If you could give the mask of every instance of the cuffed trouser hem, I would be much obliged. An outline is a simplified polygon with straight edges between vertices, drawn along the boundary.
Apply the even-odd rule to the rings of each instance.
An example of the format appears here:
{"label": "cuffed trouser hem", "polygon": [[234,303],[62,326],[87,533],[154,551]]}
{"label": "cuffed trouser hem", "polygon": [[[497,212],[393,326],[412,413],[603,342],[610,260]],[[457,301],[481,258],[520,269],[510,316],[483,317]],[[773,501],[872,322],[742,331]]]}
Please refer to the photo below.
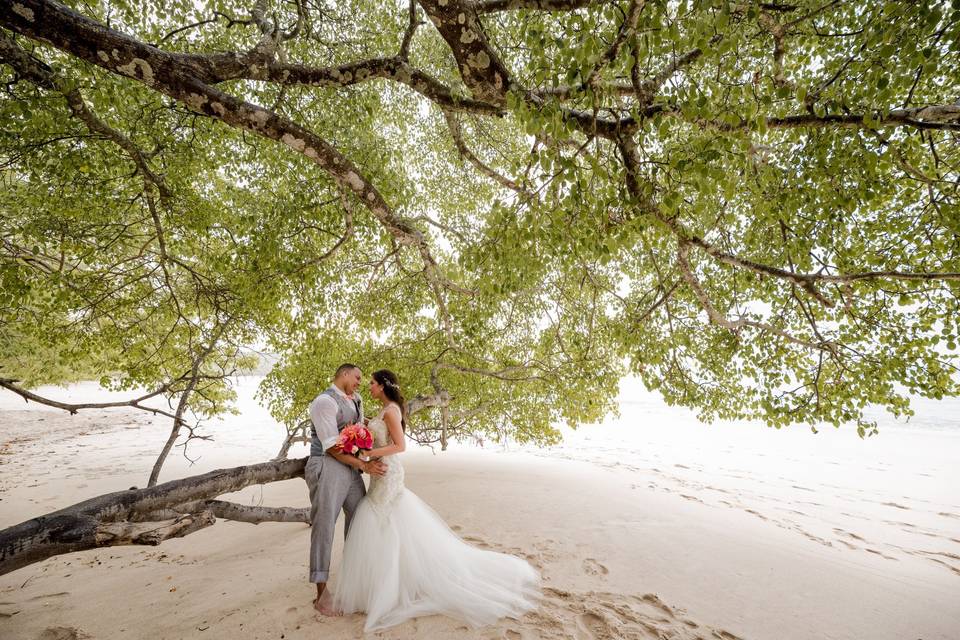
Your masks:
{"label": "cuffed trouser hem", "polygon": [[327,583],[329,576],[329,571],[311,571],[310,574],[310,579],[309,579],[311,583]]}

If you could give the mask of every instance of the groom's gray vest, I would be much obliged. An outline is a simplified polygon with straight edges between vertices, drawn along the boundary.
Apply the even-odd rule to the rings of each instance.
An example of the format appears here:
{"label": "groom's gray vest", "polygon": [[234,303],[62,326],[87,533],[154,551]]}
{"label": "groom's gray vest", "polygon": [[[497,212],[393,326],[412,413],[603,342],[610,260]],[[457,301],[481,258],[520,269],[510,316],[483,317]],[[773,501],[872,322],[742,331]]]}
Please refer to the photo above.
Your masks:
{"label": "groom's gray vest", "polygon": [[[333,398],[337,405],[338,409],[336,419],[338,432],[343,430],[347,426],[361,421],[363,416],[362,405],[362,400],[358,395],[356,404],[350,399],[330,387],[319,395],[327,395]],[[311,456],[321,456],[326,454],[317,435],[315,427],[311,425]]]}

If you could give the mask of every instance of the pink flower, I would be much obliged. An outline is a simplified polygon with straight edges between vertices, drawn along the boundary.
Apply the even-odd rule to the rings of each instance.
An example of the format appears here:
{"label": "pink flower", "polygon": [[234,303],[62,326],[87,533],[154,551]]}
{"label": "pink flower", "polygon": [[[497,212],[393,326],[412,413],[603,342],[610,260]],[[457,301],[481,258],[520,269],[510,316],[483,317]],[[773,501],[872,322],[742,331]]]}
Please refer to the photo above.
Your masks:
{"label": "pink flower", "polygon": [[367,428],[360,424],[353,424],[345,427],[340,433],[338,441],[343,451],[357,455],[363,450],[368,450],[372,449],[373,441],[372,435]]}

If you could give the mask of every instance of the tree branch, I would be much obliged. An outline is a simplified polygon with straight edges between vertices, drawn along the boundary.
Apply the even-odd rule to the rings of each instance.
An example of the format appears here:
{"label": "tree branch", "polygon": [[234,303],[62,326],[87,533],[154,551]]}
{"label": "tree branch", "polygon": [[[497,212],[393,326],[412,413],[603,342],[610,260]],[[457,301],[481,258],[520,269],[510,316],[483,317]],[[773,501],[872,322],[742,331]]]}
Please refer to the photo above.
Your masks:
{"label": "tree branch", "polygon": [[157,545],[168,539],[184,536],[214,524],[216,520],[213,514],[208,511],[191,514],[184,514],[164,522],[109,522],[98,525],[94,533],[95,547],[127,545]]}
{"label": "tree branch", "polygon": [[[230,319],[217,323],[214,329],[207,346],[203,347],[193,360],[190,371],[186,378],[187,382],[186,388],[179,395],[177,407],[173,420],[170,434],[155,462],[148,480],[148,488],[156,485],[163,465],[171,449],[179,436],[180,430],[184,423],[183,417],[189,405],[191,395],[194,391],[200,379],[199,372],[206,359],[215,349],[219,341],[230,324]],[[193,428],[189,434],[193,437]]]}
{"label": "tree branch", "polygon": [[610,4],[610,0],[478,0],[470,4],[471,8],[478,13],[491,13],[524,9],[529,10],[552,11],[571,11],[586,7]]}
{"label": "tree branch", "polygon": [[409,56],[409,49],[416,30],[422,23],[418,17],[418,12],[416,0],[409,0],[409,20],[407,28],[402,39],[398,58],[404,62],[408,60]]}
{"label": "tree branch", "polygon": [[689,249],[687,243],[681,242],[677,254],[677,264],[683,278],[689,286],[701,306],[706,312],[711,323],[730,330],[736,333],[740,328],[750,327],[776,335],[792,343],[812,349],[832,351],[834,345],[827,341],[816,343],[796,337],[789,333],[767,323],[750,320],[742,317],[735,320],[730,320],[713,306],[703,288],[694,275],[687,258]]}
{"label": "tree branch", "polygon": [[0,387],[4,388],[23,397],[27,401],[33,401],[38,403],[67,411],[71,414],[76,414],[79,410],[130,407],[167,417],[174,418],[174,415],[161,409],[141,405],[143,401],[164,393],[169,390],[173,383],[167,383],[155,391],[131,400],[100,403],[65,403],[45,398],[18,386],[15,379],[0,378]]}
{"label": "tree branch", "polygon": [[627,40],[632,39],[636,31],[640,15],[646,3],[646,0],[631,0],[629,9],[625,18],[621,24],[614,41],[594,65],[583,83],[584,87],[593,85],[604,67],[616,59],[623,45]]}
{"label": "tree branch", "polygon": [[500,58],[488,42],[484,28],[472,6],[460,0],[420,0],[420,4],[433,22],[439,33],[447,43],[458,64],[461,77],[476,99],[498,105],[504,105],[511,77]]}
{"label": "tree branch", "polygon": [[259,524],[265,522],[297,522],[310,523],[309,514],[309,508],[277,507],[249,506],[221,500],[210,499],[191,502],[176,506],[173,510],[186,513],[208,512],[219,518],[228,520],[253,524]]}
{"label": "tree branch", "polygon": [[534,195],[519,184],[495,171],[480,160],[469,148],[463,138],[461,127],[459,122],[453,114],[445,110],[443,110],[444,117],[457,148],[461,155],[477,168],[479,172],[505,187],[514,191],[532,200]]}

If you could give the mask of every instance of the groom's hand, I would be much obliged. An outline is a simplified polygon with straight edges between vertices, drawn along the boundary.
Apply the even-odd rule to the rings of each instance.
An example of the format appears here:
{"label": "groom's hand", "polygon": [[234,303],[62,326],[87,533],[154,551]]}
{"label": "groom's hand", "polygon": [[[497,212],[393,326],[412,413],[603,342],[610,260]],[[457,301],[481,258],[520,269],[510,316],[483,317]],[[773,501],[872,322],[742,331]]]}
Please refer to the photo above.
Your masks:
{"label": "groom's hand", "polygon": [[387,469],[385,464],[378,460],[374,460],[363,463],[361,470],[371,475],[377,476],[381,476],[385,475]]}

